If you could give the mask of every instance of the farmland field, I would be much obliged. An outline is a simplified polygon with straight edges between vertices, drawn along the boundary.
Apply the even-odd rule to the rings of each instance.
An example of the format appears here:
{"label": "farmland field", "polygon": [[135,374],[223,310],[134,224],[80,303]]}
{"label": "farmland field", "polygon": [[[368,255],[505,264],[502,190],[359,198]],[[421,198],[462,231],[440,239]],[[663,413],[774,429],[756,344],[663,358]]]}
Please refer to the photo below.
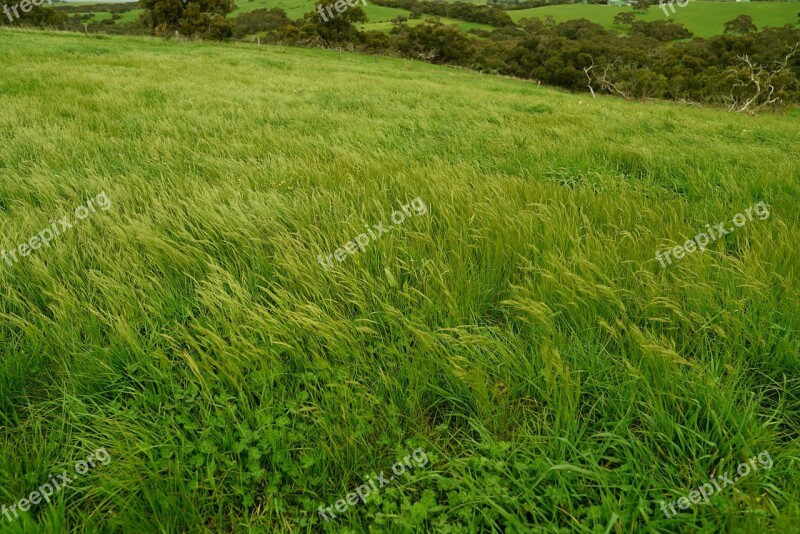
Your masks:
{"label": "farmland field", "polygon": [[[314,0],[261,0],[243,1],[237,2],[237,8],[228,15],[232,17],[258,9],[264,9],[279,8],[284,10],[289,18],[293,20],[302,18],[304,14],[314,11]],[[395,25],[390,21],[400,16],[408,17],[411,13],[407,10],[380,6],[368,2],[366,6],[361,6],[367,15],[368,21],[357,25],[361,31],[377,31],[388,32]],[[444,17],[438,17],[443,24],[454,25],[464,31],[474,28],[491,29],[489,25],[465,21]],[[124,23],[135,22],[144,11],[143,9],[135,9],[121,13],[118,23]],[[111,18],[111,12],[99,10],[93,13],[92,21],[99,21]],[[409,19],[406,23],[410,26],[415,26],[435,17],[424,15],[417,19]],[[70,2],[66,5],[93,5],[90,3],[78,2]]]}
{"label": "farmland field", "polygon": [[[750,116],[672,104],[570,94],[517,80],[404,60],[289,47],[197,43],[1,29],[0,34],[0,253],[13,250],[102,192],[110,202],[48,243],[0,267],[0,505],[11,505],[101,447],[110,457],[11,521],[0,515],[2,532],[614,532],[795,532],[800,521],[800,211],[800,110]],[[655,256],[762,202],[766,211],[699,250],[662,267]],[[736,483],[667,519],[659,503],[675,501],[751,459],[755,469]],[[319,514],[383,471],[390,483],[328,522]],[[346,242],[382,224],[390,228],[361,251],[339,253]],[[413,453],[423,461],[399,475],[392,468]]]}
{"label": "farmland field", "polygon": [[[710,37],[721,34],[725,23],[741,14],[750,15],[758,27],[790,24],[799,25],[800,2],[759,2],[745,3],[723,2],[708,2],[700,0],[692,0],[690,4],[683,8],[676,6],[676,12],[668,18],[679,22],[699,37]],[[602,5],[570,4],[538,8],[508,11],[508,15],[516,22],[524,18],[543,18],[552,16],[556,22],[585,18],[610,29],[627,32],[628,27],[612,23],[614,16],[620,12],[635,11],[628,7],[621,8]],[[282,8],[289,18],[295,20],[314,10],[314,0],[238,0],[236,9],[228,16],[232,17],[258,9]],[[399,16],[409,17],[410,11],[366,3],[363,7],[369,21],[358,25],[359,29],[367,31],[371,30],[387,32],[394,26],[391,20]],[[491,29],[489,25],[442,17],[440,22],[455,25],[464,31],[474,28]],[[648,21],[667,20],[659,6],[651,6],[647,13],[637,15],[638,19]],[[119,23],[134,22],[144,10],[137,9],[122,13]],[[432,18],[424,14],[420,19],[409,19],[406,24],[414,26]],[[98,11],[92,20],[98,21],[110,18],[109,12]],[[67,5],[92,5],[85,2],[71,2]],[[476,1],[470,3],[483,3]]]}
{"label": "farmland field", "polygon": [[[231,17],[257,9],[269,9],[277,7],[283,9],[291,20],[302,18],[305,13],[314,12],[315,0],[255,0],[237,3],[238,8],[231,13]],[[393,25],[390,21],[400,16],[408,17],[411,13],[407,10],[392,8],[373,4],[368,1],[366,6],[359,4],[366,13],[368,22],[356,25],[363,31],[390,31]],[[474,28],[490,29],[488,25],[457,20],[444,17],[439,17],[442,23],[455,25],[464,31]],[[419,24],[433,17],[423,15],[420,19],[411,19],[406,22],[411,26]]]}
{"label": "farmland field", "polygon": [[[749,15],[759,29],[765,26],[779,27],[787,24],[798,25],[798,15],[800,11],[800,2],[752,2],[746,3],[724,2],[708,2],[700,0],[693,0],[685,7],[675,6],[676,12],[667,17],[659,6],[653,4],[646,13],[637,15],[637,19],[646,21],[673,20],[682,24],[696,36],[707,38],[723,33],[724,23],[741,15]],[[556,22],[585,18],[609,29],[628,30],[626,26],[619,26],[613,23],[613,18],[619,13],[628,11],[638,13],[630,7],[616,7],[604,5],[572,4],[512,11],[507,12],[515,22],[523,18],[544,18],[551,15]]]}

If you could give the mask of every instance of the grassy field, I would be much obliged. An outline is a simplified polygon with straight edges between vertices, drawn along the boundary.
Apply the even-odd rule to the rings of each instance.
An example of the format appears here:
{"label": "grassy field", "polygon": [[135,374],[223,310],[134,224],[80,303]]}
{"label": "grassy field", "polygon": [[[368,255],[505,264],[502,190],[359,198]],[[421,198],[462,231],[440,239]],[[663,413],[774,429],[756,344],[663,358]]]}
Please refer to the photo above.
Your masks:
{"label": "grassy field", "polygon": [[[723,2],[707,2],[700,0],[693,0],[685,7],[675,6],[676,12],[667,17],[659,6],[651,6],[645,14],[638,15],[638,19],[647,21],[666,20],[674,20],[682,24],[698,37],[710,37],[722,34],[725,22],[733,19],[742,14],[751,16],[757,27],[772,26],[778,27],[788,24],[797,24],[800,11],[800,2],[755,2],[745,3]],[[514,22],[524,18],[544,18],[550,15],[558,22],[582,18],[588,19],[609,29],[627,31],[628,27],[613,24],[613,19],[618,13],[627,11],[636,12],[633,8],[583,4],[573,4],[513,11],[507,12]]]}
{"label": "grassy field", "polygon": [[[753,17],[755,24],[760,28],[764,26],[781,26],[787,24],[797,24],[800,11],[800,2],[756,2],[746,3],[693,1],[684,8],[676,7],[676,12],[669,17],[684,25],[698,37],[709,37],[721,34],[725,23],[741,14],[747,14]],[[558,23],[583,17],[607,28],[627,32],[628,27],[614,24],[612,18],[621,11],[633,11],[632,8],[620,8],[601,5],[573,4],[513,11],[508,11],[509,16],[516,21],[525,18],[543,18],[551,15]],[[284,10],[289,18],[295,20],[314,10],[314,0],[238,0],[237,7],[230,16],[234,16],[257,9],[278,7]],[[375,5],[362,6],[367,14],[368,23],[358,25],[359,29],[388,32],[393,26],[391,20],[399,16],[410,16],[410,11]],[[441,17],[443,23],[456,25],[464,31],[474,28],[491,29],[488,25]],[[663,12],[658,6],[652,6],[646,14],[638,15],[641,20],[651,21],[666,19]],[[133,10],[122,14],[119,23],[134,22],[144,10]],[[96,12],[93,20],[98,21],[112,17],[109,12]],[[408,20],[409,25],[416,25],[433,18],[424,14],[421,19]],[[478,0],[472,3],[483,3]]]}
{"label": "grassy field", "polygon": [[[456,26],[463,31],[471,29],[482,29],[491,30],[492,26],[486,24],[471,22],[445,17],[437,17],[424,15],[418,19],[410,19],[405,22],[409,26],[416,26],[427,21],[437,20],[444,24]],[[368,14],[369,19],[367,23],[357,24],[358,28],[363,31],[377,31],[388,32],[394,27],[394,23],[390,20],[398,15],[402,15],[407,17],[411,13],[404,10],[391,8],[382,8],[396,12],[392,17],[382,20],[374,19]]]}
{"label": "grassy field", "polygon": [[[257,9],[278,7],[284,10],[289,18],[295,20],[301,18],[306,13],[314,11],[315,0],[261,0],[243,1],[237,2],[237,9],[231,13],[231,17]],[[391,20],[399,16],[407,17],[411,14],[408,10],[392,8],[372,4],[367,0],[367,5],[362,7],[367,15],[368,22],[357,26],[362,30],[389,31],[393,26]],[[475,23],[442,17],[440,22],[456,25],[464,31],[474,28],[492,29],[489,25]],[[422,23],[432,17],[423,15],[420,19],[409,20],[407,23],[412,26]]]}
{"label": "grassy field", "polygon": [[[800,112],[753,117],[663,103],[638,103],[568,94],[529,83],[414,62],[318,50],[193,43],[2,30],[0,72],[0,250],[13,250],[102,192],[111,203],[17,263],[0,263],[0,502],[8,507],[101,446],[111,458],[9,523],[1,516],[2,532],[558,532],[796,532],[800,514],[800,280],[800,180]],[[753,473],[669,520],[658,508],[766,450],[774,466]],[[654,255],[764,201],[770,218],[751,222],[664,269]],[[326,524],[318,513],[415,450],[423,450],[428,461]],[[417,198],[427,207],[330,270],[317,262],[372,225],[391,226],[395,210]]]}
{"label": "grassy field", "polygon": [[143,9],[137,9],[122,13],[119,22],[121,23],[134,22],[138,20],[139,16],[146,11]]}
{"label": "grassy field", "polygon": [[[263,0],[243,1],[237,2],[237,8],[228,17],[232,17],[258,9],[267,9],[278,7],[284,10],[289,18],[293,20],[302,18],[304,14],[314,10],[314,0]],[[394,25],[391,21],[399,16],[409,17],[410,12],[403,9],[398,9],[375,5],[369,3],[362,7],[368,16],[368,22],[356,25],[363,31],[378,31],[387,32],[391,30]],[[440,21],[445,24],[456,25],[462,30],[466,31],[473,28],[484,29],[492,29],[489,25],[464,21],[445,17],[439,17]],[[144,11],[140,8],[122,13],[118,23],[135,22]],[[98,11],[93,13],[92,21],[99,21],[111,18],[111,13],[107,11]],[[419,19],[411,19],[407,21],[408,25],[415,26],[436,17],[424,15]],[[92,4],[82,2],[78,4]]]}

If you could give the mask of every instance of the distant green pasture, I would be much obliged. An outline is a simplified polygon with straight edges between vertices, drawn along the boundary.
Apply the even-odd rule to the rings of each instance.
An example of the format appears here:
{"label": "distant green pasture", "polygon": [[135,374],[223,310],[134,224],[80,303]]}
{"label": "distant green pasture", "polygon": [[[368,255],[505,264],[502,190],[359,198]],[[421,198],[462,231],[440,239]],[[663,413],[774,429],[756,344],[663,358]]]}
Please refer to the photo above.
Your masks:
{"label": "distant green pasture", "polygon": [[[313,12],[315,4],[314,0],[237,0],[237,9],[232,12],[231,17],[258,9],[282,8],[292,20],[300,19],[306,13]],[[367,5],[362,7],[367,14],[368,22],[358,25],[361,30],[390,31],[393,25],[390,21],[399,16],[408,17],[411,13],[407,10],[381,6],[372,4],[367,0]],[[461,29],[466,31],[472,28],[491,28],[487,25],[443,17],[439,17],[442,23],[449,24],[456,24]],[[434,17],[424,15],[422,19],[409,20],[408,24],[413,26]],[[332,4],[336,1],[331,0]]]}
{"label": "distant green pasture", "polygon": [[[758,2],[746,3],[724,2],[709,2],[697,0],[684,7],[675,6],[676,12],[667,17],[682,24],[698,37],[710,37],[721,34],[724,28],[724,23],[742,14],[750,15],[759,29],[765,26],[782,26],[786,24],[797,24],[800,2]],[[612,19],[619,13],[629,11],[639,13],[629,7],[616,7],[604,5],[576,4],[568,4],[507,12],[515,22],[525,18],[544,18],[551,15],[557,23],[575,19],[585,18],[606,28],[627,31],[627,27],[614,24]],[[662,8],[653,5],[645,14],[637,15],[643,21],[667,20]]]}
{"label": "distant green pasture", "polygon": [[146,10],[142,9],[136,9],[138,10],[127,11],[129,12],[122,13],[120,19],[116,22],[126,23],[130,22],[134,22]]}

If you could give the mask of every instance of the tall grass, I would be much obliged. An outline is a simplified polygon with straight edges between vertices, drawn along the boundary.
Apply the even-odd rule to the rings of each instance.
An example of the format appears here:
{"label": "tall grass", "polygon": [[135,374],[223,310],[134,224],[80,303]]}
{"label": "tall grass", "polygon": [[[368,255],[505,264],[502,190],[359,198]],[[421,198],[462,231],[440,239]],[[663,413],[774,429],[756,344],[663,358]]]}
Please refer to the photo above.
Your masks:
{"label": "tall grass", "polygon": [[[635,532],[790,532],[800,519],[800,414],[798,198],[800,115],[750,117],[662,104],[572,95],[527,83],[412,62],[314,50],[212,45],[5,31],[0,32],[0,248],[11,249],[102,190],[113,203],[15,266],[0,265],[0,504],[12,504],[93,450],[105,446],[113,462],[80,478],[50,505],[39,505],[2,529],[9,532],[363,532]],[[315,513],[420,446],[432,461],[328,524]],[[656,503],[675,499],[766,448],[775,462],[674,519],[666,519]],[[327,273],[316,260],[419,195],[430,209],[370,245]],[[762,200],[770,207],[770,219],[752,222],[664,270],[653,256]]]}

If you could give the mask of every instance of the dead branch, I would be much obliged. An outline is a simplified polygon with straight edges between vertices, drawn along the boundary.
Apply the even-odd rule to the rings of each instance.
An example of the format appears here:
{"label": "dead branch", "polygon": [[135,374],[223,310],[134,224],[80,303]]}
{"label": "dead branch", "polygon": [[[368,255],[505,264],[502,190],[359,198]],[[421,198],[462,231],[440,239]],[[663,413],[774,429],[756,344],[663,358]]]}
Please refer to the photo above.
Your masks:
{"label": "dead branch", "polygon": [[[751,113],[780,102],[781,98],[775,95],[776,89],[774,85],[776,78],[790,71],[789,62],[800,50],[800,42],[791,47],[782,61],[776,61],[767,66],[754,63],[748,55],[736,56],[742,64],[738,69],[732,67],[729,71],[735,75],[736,79],[727,98],[729,102],[728,111],[741,113],[746,112]],[[741,75],[744,70],[744,76]]]}
{"label": "dead branch", "polygon": [[590,67],[584,67],[583,70],[586,76],[588,81],[588,85],[587,85],[590,91],[593,98],[597,97],[596,96],[591,84],[592,84],[592,77],[591,79],[590,71],[595,68],[595,64],[593,59]]}

